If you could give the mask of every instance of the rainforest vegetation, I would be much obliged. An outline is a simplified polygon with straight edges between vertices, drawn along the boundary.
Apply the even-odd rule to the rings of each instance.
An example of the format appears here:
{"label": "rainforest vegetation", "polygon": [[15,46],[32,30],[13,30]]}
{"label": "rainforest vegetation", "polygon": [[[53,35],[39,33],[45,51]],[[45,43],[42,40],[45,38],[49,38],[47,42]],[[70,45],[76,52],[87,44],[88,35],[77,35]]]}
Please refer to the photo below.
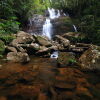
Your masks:
{"label": "rainforest vegetation", "polygon": [[99,9],[100,5],[100,1],[98,0],[0,0],[0,39],[5,41],[5,43],[9,43],[14,37],[13,38],[12,34],[15,34],[17,31],[22,30],[23,26],[26,26],[28,21],[28,18],[32,16],[34,14],[44,14],[44,11],[49,7],[53,7],[53,8],[62,10],[66,13],[70,13],[69,14],[73,19],[74,23],[77,25],[78,29],[78,31],[84,33],[86,36],[85,42],[86,40],[86,42],[95,44],[100,45],[100,16],[99,18],[100,13]]}

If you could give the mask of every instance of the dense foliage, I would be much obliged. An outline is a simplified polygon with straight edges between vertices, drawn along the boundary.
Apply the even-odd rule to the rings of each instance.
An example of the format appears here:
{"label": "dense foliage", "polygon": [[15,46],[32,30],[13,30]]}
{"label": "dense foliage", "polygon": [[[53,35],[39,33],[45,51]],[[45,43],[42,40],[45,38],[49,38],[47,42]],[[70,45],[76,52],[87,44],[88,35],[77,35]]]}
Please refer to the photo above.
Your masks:
{"label": "dense foliage", "polygon": [[78,24],[79,29],[79,31],[80,31],[86,34],[87,38],[86,36],[86,42],[92,43],[100,45],[100,16],[99,18],[100,12],[100,0],[51,0],[52,2],[52,6],[56,8],[63,9],[64,12],[68,12],[72,18],[73,16],[74,18],[79,20],[79,22],[75,24]]}

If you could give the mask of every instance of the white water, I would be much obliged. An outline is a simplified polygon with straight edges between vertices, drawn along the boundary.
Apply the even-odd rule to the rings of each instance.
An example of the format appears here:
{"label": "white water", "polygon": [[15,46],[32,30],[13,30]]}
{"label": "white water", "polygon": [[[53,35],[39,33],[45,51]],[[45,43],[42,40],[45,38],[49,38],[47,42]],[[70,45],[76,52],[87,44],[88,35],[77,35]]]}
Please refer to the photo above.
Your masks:
{"label": "white water", "polygon": [[51,55],[50,58],[56,58],[57,60],[58,56],[58,51],[54,51]]}
{"label": "white water", "polygon": [[47,38],[52,39],[52,32],[53,34],[52,28],[53,26],[51,22],[51,19],[59,18],[60,16],[60,11],[58,9],[56,14],[55,8],[54,10],[52,7],[52,9],[48,8],[49,16],[49,18],[46,18],[46,20],[43,26],[43,35],[49,37]]}
{"label": "white water", "polygon": [[[51,19],[59,18],[61,15],[60,16],[60,11],[58,9],[56,12],[56,10],[52,8],[53,9],[48,8],[49,16],[49,18],[46,18],[46,20],[43,26],[43,35],[49,37],[47,38],[52,39],[52,32],[53,34],[52,28],[53,26],[51,22]],[[51,55],[50,58],[58,58],[58,51],[54,51]]]}
{"label": "white water", "polygon": [[49,18],[47,18],[43,26],[43,35],[49,37],[47,38],[51,39],[52,29],[52,25]]}
{"label": "white water", "polygon": [[73,27],[76,33],[77,31],[78,33],[76,26],[74,24]]}
{"label": "white water", "polygon": [[60,16],[60,11],[58,9],[56,13],[55,9],[51,8],[53,9],[48,8],[48,10],[50,17],[49,15],[50,19],[53,19],[61,17]]}

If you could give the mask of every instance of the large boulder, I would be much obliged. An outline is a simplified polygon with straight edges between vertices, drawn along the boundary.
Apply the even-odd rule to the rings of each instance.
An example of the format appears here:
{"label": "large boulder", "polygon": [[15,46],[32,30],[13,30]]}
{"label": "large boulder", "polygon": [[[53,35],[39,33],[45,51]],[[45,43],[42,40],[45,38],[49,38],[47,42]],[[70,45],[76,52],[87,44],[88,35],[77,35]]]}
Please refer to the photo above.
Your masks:
{"label": "large boulder", "polygon": [[82,41],[85,37],[86,36],[81,33],[77,32],[69,32],[67,33],[66,33],[62,35],[63,37],[68,39],[72,42],[78,42]]}
{"label": "large boulder", "polygon": [[18,44],[22,44],[34,42],[35,40],[31,34],[21,31],[20,30],[17,34],[16,40],[15,38],[11,43],[11,45],[16,46]]}
{"label": "large boulder", "polygon": [[57,41],[60,45],[61,43],[64,47],[68,47],[70,45],[70,41],[67,39],[66,39],[59,35],[57,35],[54,37],[55,41]]}
{"label": "large boulder", "polygon": [[51,42],[47,37],[39,35],[34,35],[35,38],[37,43],[38,43],[42,46],[50,47],[52,45]]}
{"label": "large boulder", "polygon": [[11,52],[7,54],[7,60],[10,61],[18,63],[16,62],[25,63],[26,63],[30,61],[30,59],[27,53],[17,52]]}
{"label": "large boulder", "polygon": [[74,53],[70,52],[59,52],[59,56],[58,57],[57,62],[60,68],[61,67],[67,67],[72,64],[75,63],[76,63],[75,57]]}
{"label": "large boulder", "polygon": [[16,48],[14,47],[9,46],[5,46],[6,52],[17,52]]}
{"label": "large boulder", "polygon": [[92,70],[95,69],[99,69],[100,71],[100,47],[99,46],[91,45],[91,47],[83,53],[79,59],[80,64],[81,66],[81,68],[86,69]]}

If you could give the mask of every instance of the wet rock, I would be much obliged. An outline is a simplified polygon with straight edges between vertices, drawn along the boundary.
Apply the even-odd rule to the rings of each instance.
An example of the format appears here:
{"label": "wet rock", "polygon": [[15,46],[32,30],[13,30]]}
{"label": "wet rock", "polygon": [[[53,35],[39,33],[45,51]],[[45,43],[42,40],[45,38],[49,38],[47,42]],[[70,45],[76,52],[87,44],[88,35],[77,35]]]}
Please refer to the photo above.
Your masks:
{"label": "wet rock", "polygon": [[27,53],[17,52],[11,52],[7,54],[7,60],[9,61],[16,62],[25,63],[30,61],[30,59]]}
{"label": "wet rock", "polygon": [[38,55],[45,55],[43,56],[47,55],[45,56],[50,56],[50,49],[44,46],[40,46],[40,50],[39,50],[35,53]]}
{"label": "wet rock", "polygon": [[51,42],[47,37],[38,35],[34,35],[35,38],[37,42],[38,43],[43,46],[50,47],[52,45]]}
{"label": "wet rock", "polygon": [[75,57],[74,53],[70,52],[59,52],[59,55],[57,60],[59,67],[66,67],[73,63],[76,63]]}
{"label": "wet rock", "polygon": [[0,96],[0,100],[7,100],[7,98],[3,96]]}
{"label": "wet rock", "polygon": [[79,86],[81,87],[77,87],[76,94],[77,95],[81,97],[86,99],[87,100],[93,100],[93,96],[89,90],[87,88],[83,87]]}
{"label": "wet rock", "polygon": [[70,41],[67,39],[66,39],[59,35],[57,35],[54,37],[55,41],[57,41],[60,45],[61,43],[64,47],[68,47],[70,45]]}
{"label": "wet rock", "polygon": [[81,67],[81,68],[86,69],[92,70],[95,69],[99,69],[100,71],[100,47],[99,46],[91,45],[91,47],[86,51],[85,51],[79,59],[79,60]]}
{"label": "wet rock", "polygon": [[47,97],[45,93],[40,93],[37,100],[48,100],[48,95]]}

